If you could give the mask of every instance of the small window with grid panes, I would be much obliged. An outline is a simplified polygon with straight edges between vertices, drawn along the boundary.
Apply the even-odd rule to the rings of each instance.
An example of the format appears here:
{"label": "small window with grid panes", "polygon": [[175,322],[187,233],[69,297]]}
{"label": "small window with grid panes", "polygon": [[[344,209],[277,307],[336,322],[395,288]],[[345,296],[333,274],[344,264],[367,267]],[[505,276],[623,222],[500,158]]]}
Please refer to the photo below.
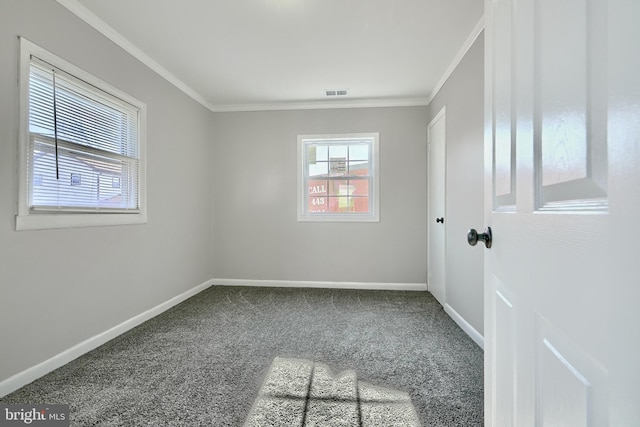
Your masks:
{"label": "small window with grid panes", "polygon": [[378,221],[378,173],[377,169],[378,145],[379,133],[365,133],[359,134],[325,135],[302,135],[298,137],[300,170],[299,183],[299,197],[298,220],[303,221]]}

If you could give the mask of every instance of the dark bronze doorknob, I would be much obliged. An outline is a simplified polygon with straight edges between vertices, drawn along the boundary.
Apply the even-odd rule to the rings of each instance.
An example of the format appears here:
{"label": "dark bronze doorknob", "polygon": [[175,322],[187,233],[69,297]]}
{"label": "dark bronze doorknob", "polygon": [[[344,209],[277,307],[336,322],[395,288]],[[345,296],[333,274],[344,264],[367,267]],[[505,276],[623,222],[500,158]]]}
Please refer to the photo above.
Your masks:
{"label": "dark bronze doorknob", "polygon": [[436,223],[444,223],[444,218],[442,217],[438,218],[436,218]]}
{"label": "dark bronze doorknob", "polygon": [[484,242],[486,248],[491,248],[492,244],[492,234],[491,227],[487,227],[483,233],[478,233],[475,229],[471,229],[468,231],[467,238],[469,245],[474,246],[480,241]]}

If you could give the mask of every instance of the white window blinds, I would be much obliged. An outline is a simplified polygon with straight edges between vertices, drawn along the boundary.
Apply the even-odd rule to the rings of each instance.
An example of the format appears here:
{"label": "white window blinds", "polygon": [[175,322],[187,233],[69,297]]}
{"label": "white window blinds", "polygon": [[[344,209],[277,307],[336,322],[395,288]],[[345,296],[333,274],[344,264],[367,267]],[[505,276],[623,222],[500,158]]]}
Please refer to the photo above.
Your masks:
{"label": "white window blinds", "polygon": [[140,158],[139,153],[139,108],[126,102],[55,67],[31,55],[29,75],[28,113],[29,149],[28,169],[29,207],[30,212],[48,211],[97,212],[127,212],[136,213],[140,210],[139,191]]}

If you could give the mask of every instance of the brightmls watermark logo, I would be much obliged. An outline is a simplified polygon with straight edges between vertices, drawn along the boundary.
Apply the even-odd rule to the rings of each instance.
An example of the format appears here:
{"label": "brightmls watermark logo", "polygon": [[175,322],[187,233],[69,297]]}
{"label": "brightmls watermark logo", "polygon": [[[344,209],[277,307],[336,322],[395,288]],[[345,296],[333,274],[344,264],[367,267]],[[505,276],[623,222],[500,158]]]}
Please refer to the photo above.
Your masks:
{"label": "brightmls watermark logo", "polygon": [[12,405],[0,404],[0,427],[9,426],[23,426],[28,425],[42,427],[70,427],[69,412],[69,405],[65,404],[47,405]]}

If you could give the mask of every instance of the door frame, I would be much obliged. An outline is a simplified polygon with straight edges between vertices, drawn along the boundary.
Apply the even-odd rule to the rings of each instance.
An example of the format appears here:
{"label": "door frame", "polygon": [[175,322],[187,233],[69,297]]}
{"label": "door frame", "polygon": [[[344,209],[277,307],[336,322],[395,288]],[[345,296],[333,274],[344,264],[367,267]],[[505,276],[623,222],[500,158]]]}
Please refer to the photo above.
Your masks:
{"label": "door frame", "polygon": [[431,238],[431,231],[434,226],[434,219],[430,217],[430,210],[431,202],[433,197],[431,187],[432,170],[429,166],[431,161],[431,129],[440,119],[444,119],[444,139],[443,148],[444,152],[442,170],[442,182],[444,187],[442,190],[443,195],[442,200],[443,216],[446,222],[442,224],[443,230],[442,255],[443,261],[443,286],[441,299],[432,293],[432,289],[430,279],[430,267],[432,264],[432,254],[429,250],[429,243],[427,243],[427,288],[443,307],[445,307],[447,290],[446,282],[447,272],[447,260],[446,256],[447,244],[446,201],[446,191],[447,183],[446,176],[447,168],[446,119],[446,104],[440,110],[427,125],[427,226],[427,239]]}

